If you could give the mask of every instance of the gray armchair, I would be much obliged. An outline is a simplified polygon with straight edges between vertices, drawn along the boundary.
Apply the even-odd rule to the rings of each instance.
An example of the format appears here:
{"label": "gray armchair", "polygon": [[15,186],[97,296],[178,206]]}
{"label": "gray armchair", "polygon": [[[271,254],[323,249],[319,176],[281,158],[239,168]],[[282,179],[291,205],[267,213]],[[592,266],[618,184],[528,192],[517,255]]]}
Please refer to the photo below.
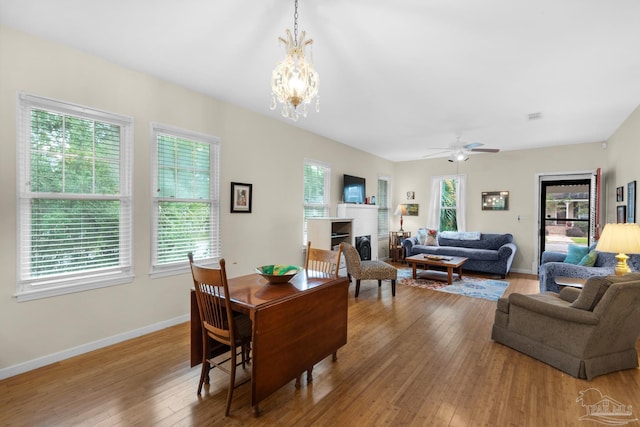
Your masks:
{"label": "gray armchair", "polygon": [[622,276],[593,277],[588,279],[582,290],[566,287],[559,294],[550,292],[534,295],[512,294],[498,301],[492,333],[492,339],[559,369],[575,377],[589,379],[615,371],[638,367],[638,356],[636,350],[636,343],[640,334],[640,273],[631,273]]}

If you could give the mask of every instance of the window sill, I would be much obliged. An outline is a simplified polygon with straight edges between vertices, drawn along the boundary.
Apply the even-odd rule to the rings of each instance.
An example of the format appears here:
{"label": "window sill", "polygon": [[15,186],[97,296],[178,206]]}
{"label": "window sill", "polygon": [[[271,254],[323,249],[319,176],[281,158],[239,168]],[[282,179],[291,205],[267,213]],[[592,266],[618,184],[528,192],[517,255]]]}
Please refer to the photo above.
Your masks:
{"label": "window sill", "polygon": [[134,276],[121,274],[116,277],[100,280],[92,280],[92,282],[68,284],[61,284],[57,286],[47,286],[46,288],[38,289],[30,289],[18,292],[14,296],[17,302],[23,302],[58,296],[63,295],[97,289],[113,286],[123,285],[133,281]]}

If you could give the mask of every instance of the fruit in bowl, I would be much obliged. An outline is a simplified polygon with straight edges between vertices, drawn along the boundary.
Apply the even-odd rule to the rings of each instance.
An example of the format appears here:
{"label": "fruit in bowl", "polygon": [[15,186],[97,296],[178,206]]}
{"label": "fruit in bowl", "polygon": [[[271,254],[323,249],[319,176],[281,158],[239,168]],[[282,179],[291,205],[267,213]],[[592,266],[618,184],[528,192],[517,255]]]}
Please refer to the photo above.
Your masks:
{"label": "fruit in bowl", "polygon": [[267,265],[256,268],[256,272],[263,277],[270,283],[286,283],[303,269],[302,267],[292,265],[275,264],[271,265]]}

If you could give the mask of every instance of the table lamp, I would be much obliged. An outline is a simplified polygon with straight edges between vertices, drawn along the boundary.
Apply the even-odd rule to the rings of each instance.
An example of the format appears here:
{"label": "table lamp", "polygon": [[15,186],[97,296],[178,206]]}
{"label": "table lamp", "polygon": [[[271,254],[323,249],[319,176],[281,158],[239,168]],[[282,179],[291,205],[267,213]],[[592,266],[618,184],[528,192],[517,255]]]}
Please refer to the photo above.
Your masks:
{"label": "table lamp", "polygon": [[596,247],[596,251],[617,253],[616,258],[618,262],[615,269],[615,275],[622,275],[630,272],[630,267],[626,264],[629,257],[625,254],[636,254],[640,253],[640,225],[633,223],[611,223],[605,225],[601,236]]}
{"label": "table lamp", "polygon": [[395,211],[394,215],[400,215],[400,229],[399,231],[403,232],[403,215],[407,215],[407,210],[405,205],[401,204],[399,204]]}

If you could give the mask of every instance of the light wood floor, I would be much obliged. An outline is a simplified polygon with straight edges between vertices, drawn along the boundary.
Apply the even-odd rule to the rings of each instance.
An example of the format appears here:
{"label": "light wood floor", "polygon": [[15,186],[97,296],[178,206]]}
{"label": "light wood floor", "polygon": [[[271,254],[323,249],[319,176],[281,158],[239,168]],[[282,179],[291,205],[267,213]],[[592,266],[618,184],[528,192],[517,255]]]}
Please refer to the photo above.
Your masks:
{"label": "light wood floor", "polygon": [[[260,404],[262,416],[253,419],[249,405],[249,383],[236,390],[229,418],[223,417],[227,377],[221,372],[212,372],[212,386],[199,398],[196,394],[200,368],[189,368],[189,324],[180,325],[4,380],[0,382],[0,426],[129,426],[289,425],[316,426],[432,425],[437,426],[588,426],[596,423],[578,420],[587,412],[576,400],[581,389],[596,388],[603,394],[632,407],[635,416],[640,418],[640,369],[630,370],[599,377],[590,382],[577,379],[490,340],[495,302],[398,285],[396,298],[391,297],[390,285],[385,282],[380,290],[375,282],[365,281],[358,299],[353,298],[354,284],[350,288],[348,343],[338,353],[338,362],[332,362],[330,356],[315,367],[313,383],[295,390],[293,381]],[[508,292],[537,293],[537,279],[533,276],[510,274]]]}

